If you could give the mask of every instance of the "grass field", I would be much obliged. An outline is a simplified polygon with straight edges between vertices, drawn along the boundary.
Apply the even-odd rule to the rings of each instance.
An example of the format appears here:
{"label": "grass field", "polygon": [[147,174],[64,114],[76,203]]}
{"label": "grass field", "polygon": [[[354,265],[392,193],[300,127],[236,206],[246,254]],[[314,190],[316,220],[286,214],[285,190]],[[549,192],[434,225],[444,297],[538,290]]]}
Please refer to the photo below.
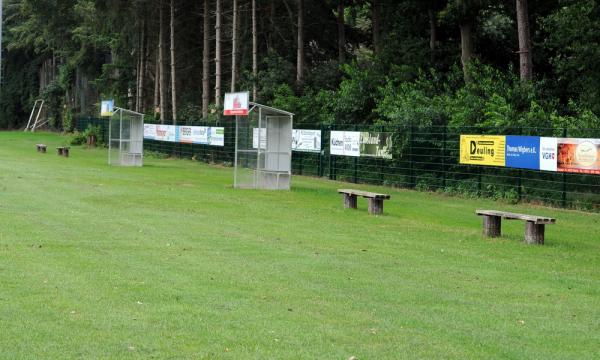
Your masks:
{"label": "grass field", "polygon": [[[344,210],[336,189],[347,184],[295,176],[291,192],[232,190],[232,169],[181,160],[147,159],[144,168],[108,168],[105,149],[73,148],[70,159],[55,156],[54,147],[67,141],[59,135],[0,132],[0,359],[42,358],[129,359],[349,359],[436,359],[585,359],[600,358],[600,215],[447,197],[441,195],[385,189],[393,198],[385,204],[385,216],[369,217],[361,198],[358,211]],[[474,215],[475,208],[490,208],[556,216],[558,224],[547,227],[546,246],[523,245],[523,222],[504,222],[502,239],[488,240],[481,237],[481,219]],[[49,145],[49,154],[37,154],[34,146],[41,141]]]}

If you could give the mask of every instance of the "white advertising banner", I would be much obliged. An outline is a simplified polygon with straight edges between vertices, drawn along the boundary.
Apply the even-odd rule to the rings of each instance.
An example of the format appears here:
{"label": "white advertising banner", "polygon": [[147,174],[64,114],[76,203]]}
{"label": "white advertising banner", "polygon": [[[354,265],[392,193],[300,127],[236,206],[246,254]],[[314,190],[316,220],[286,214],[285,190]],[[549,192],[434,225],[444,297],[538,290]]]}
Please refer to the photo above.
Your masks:
{"label": "white advertising banner", "polygon": [[224,127],[210,127],[208,133],[208,145],[215,146],[224,146],[224,133],[225,131]]}
{"label": "white advertising banner", "polygon": [[300,152],[321,152],[321,130],[316,130],[294,129],[292,133],[292,150]]}
{"label": "white advertising banner", "polygon": [[174,142],[215,146],[224,146],[224,128],[222,127],[185,126],[163,125],[153,124],[144,124],[144,139],[170,142]]}
{"label": "white advertising banner", "polygon": [[154,140],[156,135],[156,125],[154,124],[144,124],[144,139],[147,139]]}
{"label": "white advertising banner", "polygon": [[557,163],[558,143],[557,138],[540,137],[540,152],[539,150],[540,157],[540,170],[551,171],[557,172]]}
{"label": "white advertising banner", "polygon": [[360,142],[361,134],[360,132],[340,131],[331,131],[330,148],[330,154],[335,155],[349,156],[358,157],[360,156]]}
{"label": "white advertising banner", "polygon": [[172,142],[176,142],[177,130],[176,126],[170,125],[156,125],[155,128],[155,133],[154,140],[161,141]]}

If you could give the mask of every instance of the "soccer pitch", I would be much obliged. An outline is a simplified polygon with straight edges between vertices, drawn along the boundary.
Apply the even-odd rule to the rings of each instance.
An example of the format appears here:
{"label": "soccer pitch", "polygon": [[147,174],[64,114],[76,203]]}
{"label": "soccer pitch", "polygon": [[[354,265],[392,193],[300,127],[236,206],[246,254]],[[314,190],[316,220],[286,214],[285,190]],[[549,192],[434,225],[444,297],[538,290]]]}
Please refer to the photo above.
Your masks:
{"label": "soccer pitch", "polygon": [[[66,136],[0,131],[0,358],[105,359],[109,358],[270,359],[380,359],[598,358],[600,351],[600,215],[524,205],[509,205],[482,199],[463,199],[434,194],[365,186],[294,176],[289,193],[232,189],[233,169],[184,160],[146,158],[144,168],[108,167],[106,149],[71,148],[71,158],[57,157],[55,147],[67,144]],[[481,219],[473,213],[477,207],[555,216],[558,224],[546,227],[546,246],[523,244],[523,221],[503,222],[503,238],[490,240],[481,237]],[[355,187],[390,193],[393,198],[385,203],[384,216],[368,216],[364,199],[359,199],[359,211],[344,209],[336,188]],[[48,154],[36,153],[36,143],[48,144]]]}

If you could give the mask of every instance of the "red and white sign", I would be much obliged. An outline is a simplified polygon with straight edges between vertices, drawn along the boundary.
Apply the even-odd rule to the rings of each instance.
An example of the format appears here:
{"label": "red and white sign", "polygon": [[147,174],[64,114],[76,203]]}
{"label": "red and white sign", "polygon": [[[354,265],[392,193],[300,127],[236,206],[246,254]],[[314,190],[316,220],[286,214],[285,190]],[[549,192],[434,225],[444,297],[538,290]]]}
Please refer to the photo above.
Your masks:
{"label": "red and white sign", "polygon": [[241,92],[237,93],[226,93],[224,103],[224,116],[247,116],[249,112],[249,92]]}

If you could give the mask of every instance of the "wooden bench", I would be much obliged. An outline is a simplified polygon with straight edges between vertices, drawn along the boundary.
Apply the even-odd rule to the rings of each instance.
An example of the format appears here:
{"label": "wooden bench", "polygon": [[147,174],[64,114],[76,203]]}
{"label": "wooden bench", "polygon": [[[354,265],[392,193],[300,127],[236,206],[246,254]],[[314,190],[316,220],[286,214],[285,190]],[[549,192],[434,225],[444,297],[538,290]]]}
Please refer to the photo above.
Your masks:
{"label": "wooden bench", "polygon": [[47,146],[44,144],[36,144],[37,150],[39,152],[46,153],[47,149]]}
{"label": "wooden bench", "polygon": [[57,147],[57,154],[60,156],[69,157],[69,151],[70,147]]}
{"label": "wooden bench", "polygon": [[368,199],[369,204],[368,208],[369,214],[375,215],[379,215],[383,213],[383,204],[384,200],[390,199],[390,195],[357,190],[351,189],[338,189],[338,193],[343,194],[344,196],[344,207],[347,208],[357,209],[357,197],[360,196]]}
{"label": "wooden bench", "polygon": [[555,224],[557,219],[542,216],[530,215],[507,212],[491,210],[476,210],[476,214],[483,217],[483,234],[487,237],[497,237],[501,236],[501,219],[514,220],[522,220],[526,221],[525,232],[525,242],[529,244],[544,244],[545,226],[547,224]]}

